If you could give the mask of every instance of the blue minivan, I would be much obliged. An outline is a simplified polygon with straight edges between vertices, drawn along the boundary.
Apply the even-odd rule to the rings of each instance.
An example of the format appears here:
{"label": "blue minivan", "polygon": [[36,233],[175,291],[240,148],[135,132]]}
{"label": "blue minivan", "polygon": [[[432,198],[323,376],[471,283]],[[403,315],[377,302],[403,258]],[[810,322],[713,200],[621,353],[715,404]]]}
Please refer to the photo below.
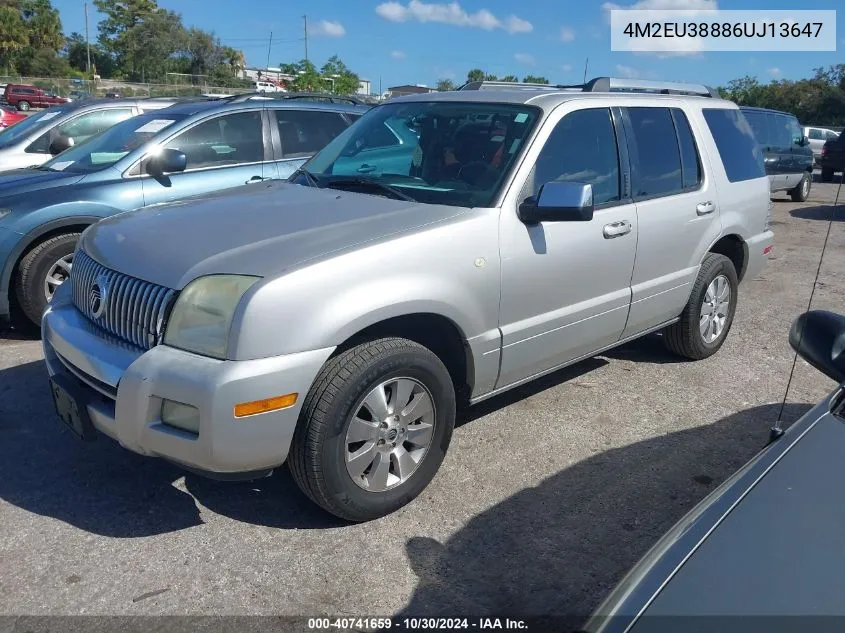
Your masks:
{"label": "blue minivan", "polygon": [[71,147],[40,167],[0,172],[0,320],[10,320],[21,328],[36,324],[56,288],[68,277],[76,243],[83,229],[104,217],[137,208],[273,179],[287,178],[308,158],[359,118],[369,107],[319,102],[257,100],[245,96],[227,100],[184,103],[141,115],[122,122],[82,144]]}

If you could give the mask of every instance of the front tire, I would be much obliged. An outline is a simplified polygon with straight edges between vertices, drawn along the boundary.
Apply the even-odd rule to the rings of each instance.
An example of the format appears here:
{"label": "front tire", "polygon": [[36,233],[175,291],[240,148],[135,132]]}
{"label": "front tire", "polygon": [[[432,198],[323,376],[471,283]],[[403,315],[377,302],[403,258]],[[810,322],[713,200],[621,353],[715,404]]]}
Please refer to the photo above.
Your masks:
{"label": "front tire", "polygon": [[20,101],[18,104],[18,110],[22,111],[26,111],[30,110],[30,103],[26,101]]}
{"label": "front tire", "polygon": [[734,266],[730,259],[720,254],[708,253],[702,264],[687,304],[678,322],[666,328],[664,332],[664,341],[668,349],[678,355],[694,360],[699,360],[709,357],[718,351],[726,338],[732,324],[736,308],[738,295],[738,277]]}
{"label": "front tire", "polygon": [[34,247],[23,257],[18,265],[15,277],[15,292],[17,304],[25,317],[36,327],[40,326],[41,317],[55,290],[69,277],[72,264],[72,257],[81,233],[67,233],[52,237]]}
{"label": "front tire", "polygon": [[796,202],[803,202],[807,200],[809,196],[812,178],[810,173],[805,172],[800,182],[792,189],[789,192],[791,199]]}
{"label": "front tire", "polygon": [[288,458],[290,470],[296,483],[310,499],[332,514],[349,521],[367,521],[389,514],[410,502],[432,481],[444,458],[450,442],[456,415],[456,397],[449,372],[437,356],[428,349],[410,340],[399,338],[383,338],[357,345],[330,359],[318,375],[305,400]]}

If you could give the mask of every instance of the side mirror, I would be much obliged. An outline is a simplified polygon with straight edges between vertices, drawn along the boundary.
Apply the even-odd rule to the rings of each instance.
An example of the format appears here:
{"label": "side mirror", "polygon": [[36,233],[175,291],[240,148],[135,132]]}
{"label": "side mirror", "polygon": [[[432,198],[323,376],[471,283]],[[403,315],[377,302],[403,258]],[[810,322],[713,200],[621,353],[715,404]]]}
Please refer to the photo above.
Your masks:
{"label": "side mirror", "polygon": [[518,210],[518,216],[522,222],[528,225],[534,225],[546,221],[592,221],[594,209],[592,185],[578,182],[550,181],[542,186],[536,197],[530,197],[521,203]]}
{"label": "side mirror", "polygon": [[845,316],[822,310],[813,310],[803,314],[794,321],[789,334],[789,342],[792,348],[806,361],[815,368],[839,383],[845,382]]}
{"label": "side mirror", "polygon": [[65,151],[74,145],[74,139],[61,133],[53,139],[49,147],[49,151],[51,155],[55,156]]}
{"label": "side mirror", "polygon": [[173,149],[164,149],[158,154],[150,157],[147,162],[146,171],[151,175],[156,176],[160,176],[168,173],[181,172],[185,170],[187,166],[187,156],[183,152]]}

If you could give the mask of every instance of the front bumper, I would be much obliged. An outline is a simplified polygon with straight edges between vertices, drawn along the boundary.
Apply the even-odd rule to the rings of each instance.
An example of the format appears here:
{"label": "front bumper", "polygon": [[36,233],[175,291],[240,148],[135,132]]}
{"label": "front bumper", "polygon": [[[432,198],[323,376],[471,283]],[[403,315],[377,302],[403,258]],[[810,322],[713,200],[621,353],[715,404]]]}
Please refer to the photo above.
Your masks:
{"label": "front bumper", "polygon": [[[79,383],[85,406],[95,428],[118,441],[124,447],[137,453],[159,457],[214,476],[222,476],[263,471],[277,467],[285,461],[303,401],[315,377],[332,352],[332,348],[249,361],[220,361],[161,345],[145,351],[107,335],[72,306],[69,284],[63,284],[42,318],[42,344],[49,374],[71,376]],[[161,421],[161,409],[164,398],[199,409],[199,433],[195,434],[166,425]],[[296,404],[288,408],[241,418],[234,418],[234,404],[268,398],[294,392],[299,394]]]}

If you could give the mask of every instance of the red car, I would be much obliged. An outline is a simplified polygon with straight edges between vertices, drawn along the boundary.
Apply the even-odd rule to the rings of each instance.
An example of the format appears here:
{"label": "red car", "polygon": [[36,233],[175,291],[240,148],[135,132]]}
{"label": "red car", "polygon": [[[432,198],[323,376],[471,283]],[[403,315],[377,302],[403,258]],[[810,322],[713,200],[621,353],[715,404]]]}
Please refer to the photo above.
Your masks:
{"label": "red car", "polygon": [[0,131],[26,118],[26,115],[18,113],[14,107],[3,104],[0,104]]}
{"label": "red car", "polygon": [[5,99],[6,103],[22,111],[26,111],[32,108],[45,108],[61,104],[68,103],[69,99],[52,95],[33,85],[12,84],[8,84],[5,89]]}

